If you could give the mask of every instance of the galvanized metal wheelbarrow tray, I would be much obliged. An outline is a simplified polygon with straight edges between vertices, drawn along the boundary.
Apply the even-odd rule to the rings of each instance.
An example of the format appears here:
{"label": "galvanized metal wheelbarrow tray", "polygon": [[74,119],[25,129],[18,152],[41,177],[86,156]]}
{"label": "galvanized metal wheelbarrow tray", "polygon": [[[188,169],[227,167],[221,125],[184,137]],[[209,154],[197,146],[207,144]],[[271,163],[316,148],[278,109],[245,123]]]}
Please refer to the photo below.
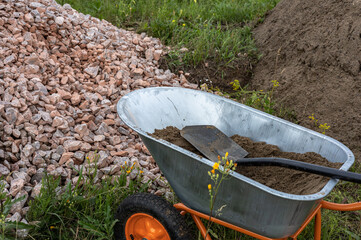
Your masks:
{"label": "galvanized metal wheelbarrow tray", "polygon": [[[180,129],[188,125],[214,125],[229,136],[236,134],[250,138],[255,141],[261,141],[279,146],[280,150],[300,153],[309,152],[319,153],[329,161],[343,163],[341,170],[348,170],[354,162],[354,155],[348,148],[341,143],[329,137],[228,99],[212,94],[201,91],[179,88],[157,87],[159,88],[148,88],[134,91],[121,98],[117,106],[118,114],[125,124],[138,133],[155,160],[178,197],[187,207],[205,214],[209,214],[209,195],[207,185],[211,182],[207,173],[212,169],[213,162],[166,141],[152,137],[147,133],[153,133],[155,129],[162,129],[168,126],[173,126]],[[269,238],[283,238],[291,236],[298,230],[308,217],[320,204],[323,198],[327,196],[337,183],[336,179],[329,180],[322,190],[314,194],[308,195],[299,195],[289,194],[272,189],[233,171],[230,179],[224,182],[218,194],[214,210],[226,205],[218,219]]]}

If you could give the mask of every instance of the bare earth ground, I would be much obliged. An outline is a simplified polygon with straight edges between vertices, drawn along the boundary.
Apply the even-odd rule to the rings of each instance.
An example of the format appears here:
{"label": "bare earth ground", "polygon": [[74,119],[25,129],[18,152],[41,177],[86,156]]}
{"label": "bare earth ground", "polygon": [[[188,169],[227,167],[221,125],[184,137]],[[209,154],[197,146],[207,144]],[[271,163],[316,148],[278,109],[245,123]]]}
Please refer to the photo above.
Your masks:
{"label": "bare earth ground", "polygon": [[320,123],[326,123],[332,127],[325,133],[340,141],[350,148],[358,161],[361,156],[361,73],[361,23],[360,19],[361,11],[361,0],[321,0],[316,3],[311,0],[283,0],[269,13],[264,22],[253,31],[258,46],[263,55],[254,72],[254,77],[251,82],[253,89],[265,89],[269,88],[271,80],[276,79],[281,83],[274,96],[278,102],[282,103],[291,109],[295,110],[300,124],[309,128],[317,129],[308,118],[313,112]]}

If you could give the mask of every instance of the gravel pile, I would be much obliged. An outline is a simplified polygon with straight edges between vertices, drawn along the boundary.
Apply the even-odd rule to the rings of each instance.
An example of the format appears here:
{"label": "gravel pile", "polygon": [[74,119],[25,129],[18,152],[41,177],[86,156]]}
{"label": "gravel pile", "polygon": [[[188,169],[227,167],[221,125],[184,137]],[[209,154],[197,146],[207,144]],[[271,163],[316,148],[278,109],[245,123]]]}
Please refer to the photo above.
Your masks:
{"label": "gravel pile", "polygon": [[[148,36],[119,29],[107,22],[78,12],[66,4],[62,6],[53,1],[8,0],[0,2],[0,175],[5,178],[6,191],[15,198],[25,195],[25,199],[14,205],[9,218],[20,221],[28,209],[25,202],[39,194],[41,179],[45,172],[62,178],[64,182],[76,182],[78,178],[76,169],[90,167],[86,157],[97,149],[99,156],[97,166],[100,170],[97,175],[98,179],[120,174],[121,165],[133,163],[144,171],[144,181],[155,180],[150,188],[157,194],[166,194],[166,181],[160,178],[161,174],[153,159],[137,135],[120,120],[116,111],[116,103],[125,94],[138,88],[161,86],[196,88],[196,85],[190,84],[182,74],[179,78],[169,71],[158,69],[158,61],[165,52],[159,40]],[[136,169],[127,177],[135,178],[138,174]]]}

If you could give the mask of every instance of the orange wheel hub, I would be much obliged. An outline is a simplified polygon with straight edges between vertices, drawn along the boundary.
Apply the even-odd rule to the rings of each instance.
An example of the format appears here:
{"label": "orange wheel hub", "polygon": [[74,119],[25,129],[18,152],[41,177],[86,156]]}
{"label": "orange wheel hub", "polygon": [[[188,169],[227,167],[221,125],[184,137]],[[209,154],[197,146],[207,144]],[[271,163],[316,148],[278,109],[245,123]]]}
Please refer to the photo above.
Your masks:
{"label": "orange wheel hub", "polygon": [[156,219],[152,216],[144,213],[136,213],[131,216],[127,221],[125,227],[126,240],[144,240],[142,239],[151,240],[171,240],[168,233],[162,224]]}

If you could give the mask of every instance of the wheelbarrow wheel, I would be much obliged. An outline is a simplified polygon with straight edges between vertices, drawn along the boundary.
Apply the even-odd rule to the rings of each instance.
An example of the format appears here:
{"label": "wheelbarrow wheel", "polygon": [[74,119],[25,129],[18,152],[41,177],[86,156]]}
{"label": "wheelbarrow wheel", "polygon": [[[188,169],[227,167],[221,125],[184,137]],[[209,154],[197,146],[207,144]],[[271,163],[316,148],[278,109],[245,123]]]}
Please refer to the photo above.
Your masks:
{"label": "wheelbarrow wheel", "polygon": [[114,229],[115,239],[120,240],[187,240],[192,239],[187,230],[187,226],[182,215],[171,205],[167,201],[160,197],[149,193],[139,193],[127,197],[120,205],[114,217],[119,221],[115,224]]}

